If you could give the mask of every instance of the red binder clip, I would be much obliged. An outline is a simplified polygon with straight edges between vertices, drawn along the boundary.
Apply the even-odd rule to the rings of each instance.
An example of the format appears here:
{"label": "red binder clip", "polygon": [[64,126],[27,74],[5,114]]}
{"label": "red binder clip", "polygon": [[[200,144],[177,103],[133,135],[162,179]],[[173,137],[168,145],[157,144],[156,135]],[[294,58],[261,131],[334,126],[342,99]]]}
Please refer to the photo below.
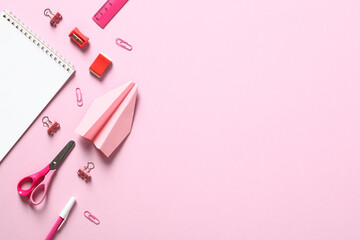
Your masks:
{"label": "red binder clip", "polygon": [[48,8],[44,10],[44,15],[49,17],[51,20],[50,19],[50,23],[52,26],[56,26],[57,22],[58,24],[61,19],[62,19],[62,15],[58,12],[54,15],[49,8]]}
{"label": "red binder clip", "polygon": [[48,127],[48,132],[51,136],[52,135],[60,128],[60,124],[59,123],[55,121],[54,123],[47,117],[49,116],[44,116],[42,119],[43,125],[44,127]]}
{"label": "red binder clip", "polygon": [[[91,176],[90,174],[90,170],[94,169],[95,167],[94,163],[90,162],[88,162],[86,166],[85,165],[83,169],[79,169],[78,172],[77,172],[80,177],[87,182],[89,179],[90,181]],[[92,167],[88,166],[91,165],[92,165]]]}
{"label": "red binder clip", "polygon": [[81,47],[84,47],[88,41],[90,39],[87,37],[79,31],[79,29],[75,27],[70,33],[69,36],[71,39]]}

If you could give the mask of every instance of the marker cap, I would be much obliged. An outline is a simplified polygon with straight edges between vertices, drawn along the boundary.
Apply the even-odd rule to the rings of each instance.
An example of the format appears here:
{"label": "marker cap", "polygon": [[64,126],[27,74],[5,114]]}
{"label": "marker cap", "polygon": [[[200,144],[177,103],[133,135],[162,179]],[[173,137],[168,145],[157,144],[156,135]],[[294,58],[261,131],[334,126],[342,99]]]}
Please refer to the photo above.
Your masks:
{"label": "marker cap", "polygon": [[70,199],[62,211],[59,216],[64,219],[62,223],[61,224],[58,229],[60,229],[63,224],[66,220],[69,214],[69,213],[73,206],[76,200],[76,198],[75,197],[71,197]]}

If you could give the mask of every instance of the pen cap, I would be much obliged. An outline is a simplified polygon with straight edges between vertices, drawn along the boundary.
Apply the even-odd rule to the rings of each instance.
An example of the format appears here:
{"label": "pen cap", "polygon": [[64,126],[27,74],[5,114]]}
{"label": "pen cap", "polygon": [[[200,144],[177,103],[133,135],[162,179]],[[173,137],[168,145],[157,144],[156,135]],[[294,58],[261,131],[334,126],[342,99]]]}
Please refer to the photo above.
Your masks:
{"label": "pen cap", "polygon": [[71,197],[71,198],[66,205],[62,211],[59,216],[64,219],[66,219],[69,214],[70,211],[74,204],[76,200],[76,198],[75,197]]}

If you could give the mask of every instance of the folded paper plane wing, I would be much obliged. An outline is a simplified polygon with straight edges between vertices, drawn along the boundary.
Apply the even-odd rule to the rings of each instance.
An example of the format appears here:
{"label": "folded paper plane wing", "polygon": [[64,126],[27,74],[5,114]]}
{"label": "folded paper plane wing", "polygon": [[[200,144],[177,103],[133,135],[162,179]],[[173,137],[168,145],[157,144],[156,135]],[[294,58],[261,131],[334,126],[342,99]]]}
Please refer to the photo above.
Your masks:
{"label": "folded paper plane wing", "polygon": [[137,84],[129,82],[121,86],[96,99],[92,104],[75,131],[78,134],[92,141],[98,149],[102,151],[108,158],[115,149],[116,149],[130,132],[131,130],[137,94]]}

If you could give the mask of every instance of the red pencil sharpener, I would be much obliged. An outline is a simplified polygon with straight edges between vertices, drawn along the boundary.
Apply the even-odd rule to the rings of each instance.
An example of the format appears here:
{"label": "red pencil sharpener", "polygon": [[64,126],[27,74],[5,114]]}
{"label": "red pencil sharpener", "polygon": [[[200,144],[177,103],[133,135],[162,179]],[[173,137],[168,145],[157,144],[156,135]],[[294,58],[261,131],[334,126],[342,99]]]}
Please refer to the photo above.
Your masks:
{"label": "red pencil sharpener", "polygon": [[71,40],[72,40],[80,46],[81,48],[85,46],[87,43],[89,39],[88,37],[87,37],[79,31],[79,29],[75,27],[70,33],[69,36]]}

